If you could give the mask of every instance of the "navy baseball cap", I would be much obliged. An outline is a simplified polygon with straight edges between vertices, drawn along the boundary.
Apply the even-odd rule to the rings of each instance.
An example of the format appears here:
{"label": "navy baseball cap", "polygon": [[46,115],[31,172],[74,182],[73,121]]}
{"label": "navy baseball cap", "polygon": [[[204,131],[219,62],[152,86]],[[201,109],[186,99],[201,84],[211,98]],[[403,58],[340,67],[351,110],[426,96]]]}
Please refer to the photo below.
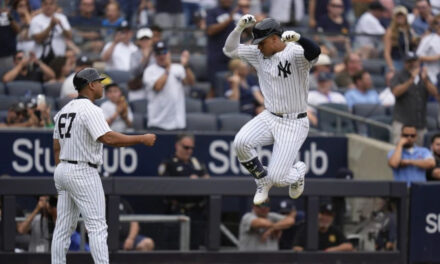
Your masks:
{"label": "navy baseball cap", "polygon": [[331,73],[327,72],[320,72],[318,75],[317,80],[320,82],[332,80],[333,76]]}
{"label": "navy baseball cap", "polygon": [[320,208],[319,212],[325,214],[332,214],[332,216],[335,212],[333,205],[330,203],[325,203],[320,206]]}
{"label": "navy baseball cap", "polygon": [[289,199],[290,200],[286,199],[287,200],[283,200],[280,202],[280,206],[279,213],[290,213],[292,211],[296,210],[296,207],[293,201]]}
{"label": "navy baseball cap", "polygon": [[119,31],[130,30],[130,26],[128,22],[129,21],[123,20],[119,26],[117,27],[117,31]]}
{"label": "navy baseball cap", "polygon": [[93,64],[93,63],[87,56],[83,55],[84,56],[80,56],[76,61],[76,65],[79,66],[92,66]]}
{"label": "navy baseball cap", "polygon": [[404,55],[404,60],[405,62],[410,61],[414,61],[418,59],[418,57],[414,52],[410,51],[408,52]]}
{"label": "navy baseball cap", "polygon": [[168,48],[166,44],[164,43],[166,42],[160,41],[156,43],[155,42],[153,49],[155,54],[158,55],[166,54],[168,52]]}

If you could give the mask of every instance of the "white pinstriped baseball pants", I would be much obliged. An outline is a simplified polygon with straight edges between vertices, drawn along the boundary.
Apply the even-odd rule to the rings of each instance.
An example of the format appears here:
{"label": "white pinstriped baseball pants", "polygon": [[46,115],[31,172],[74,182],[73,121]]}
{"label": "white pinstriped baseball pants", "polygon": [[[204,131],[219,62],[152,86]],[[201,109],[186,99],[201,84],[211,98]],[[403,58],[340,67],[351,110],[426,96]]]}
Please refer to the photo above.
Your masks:
{"label": "white pinstriped baseball pants", "polygon": [[89,239],[91,253],[95,263],[100,264],[109,264],[109,256],[107,242],[107,226],[105,216],[105,198],[102,183],[97,170],[84,163],[73,164],[62,162],[56,167],[54,175],[55,185],[58,193],[57,216],[55,228],[53,236],[51,252],[52,264],[62,264],[66,263],[66,254],[70,244],[70,238],[72,233],[76,227],[80,212],[84,219]]}
{"label": "white pinstriped baseball pants", "polygon": [[292,183],[296,182],[301,172],[298,171],[294,163],[297,157],[300,147],[304,142],[308,134],[309,126],[309,121],[307,117],[296,119],[282,118],[272,114],[267,110],[264,111],[244,125],[236,135],[234,141],[235,151],[240,162],[245,162],[249,161],[257,156],[256,147],[261,146],[269,145],[273,144],[272,156],[268,166],[268,176],[263,178],[265,182],[269,181],[274,185],[279,187],[286,186]]}

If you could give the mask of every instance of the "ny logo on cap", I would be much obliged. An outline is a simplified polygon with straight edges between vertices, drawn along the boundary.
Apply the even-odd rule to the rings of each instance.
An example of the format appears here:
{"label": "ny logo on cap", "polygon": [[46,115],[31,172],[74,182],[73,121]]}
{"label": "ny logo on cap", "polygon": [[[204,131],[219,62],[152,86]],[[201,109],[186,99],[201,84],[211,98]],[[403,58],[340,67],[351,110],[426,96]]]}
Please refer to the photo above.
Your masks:
{"label": "ny logo on cap", "polygon": [[286,78],[291,74],[290,68],[291,64],[291,63],[286,60],[284,66],[283,66],[281,62],[278,65],[278,76],[281,77],[281,72],[283,72],[283,77]]}

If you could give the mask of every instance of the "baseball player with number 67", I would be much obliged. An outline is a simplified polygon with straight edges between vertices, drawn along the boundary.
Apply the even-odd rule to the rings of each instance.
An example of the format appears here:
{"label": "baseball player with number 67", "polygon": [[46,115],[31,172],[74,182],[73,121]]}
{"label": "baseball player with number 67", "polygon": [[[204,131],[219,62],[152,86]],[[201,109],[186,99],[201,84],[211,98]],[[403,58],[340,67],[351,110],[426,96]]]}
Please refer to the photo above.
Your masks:
{"label": "baseball player with number 67", "polygon": [[[272,186],[280,187],[289,186],[289,196],[294,199],[298,198],[304,190],[304,178],[306,171],[306,166],[302,161],[295,162],[300,148],[307,136],[309,128],[309,122],[307,116],[308,78],[310,69],[322,51],[317,44],[294,31],[284,31],[279,23],[271,18],[267,18],[257,23],[253,15],[244,15],[239,20],[236,27],[229,35],[223,48],[223,52],[230,58],[239,58],[251,64],[256,70],[264,98],[265,110],[242,127],[235,137],[234,145],[239,161],[254,176],[257,186],[257,190],[253,200],[254,204],[258,205],[267,200],[269,191]],[[263,166],[257,155],[255,147],[273,144],[272,158],[267,168]],[[240,35],[244,29],[252,26],[253,39],[251,45],[240,44]]]}

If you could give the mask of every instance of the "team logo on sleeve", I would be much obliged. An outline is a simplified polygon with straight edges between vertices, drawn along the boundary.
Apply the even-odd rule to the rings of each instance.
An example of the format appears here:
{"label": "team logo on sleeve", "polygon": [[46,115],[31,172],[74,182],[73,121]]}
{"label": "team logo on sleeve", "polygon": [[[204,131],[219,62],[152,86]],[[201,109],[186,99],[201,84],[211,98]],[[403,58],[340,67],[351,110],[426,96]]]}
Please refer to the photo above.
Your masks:
{"label": "team logo on sleeve", "polygon": [[290,67],[291,67],[291,63],[286,60],[283,66],[281,62],[278,65],[278,76],[281,77],[281,73],[283,73],[283,77],[286,78],[291,74]]}

